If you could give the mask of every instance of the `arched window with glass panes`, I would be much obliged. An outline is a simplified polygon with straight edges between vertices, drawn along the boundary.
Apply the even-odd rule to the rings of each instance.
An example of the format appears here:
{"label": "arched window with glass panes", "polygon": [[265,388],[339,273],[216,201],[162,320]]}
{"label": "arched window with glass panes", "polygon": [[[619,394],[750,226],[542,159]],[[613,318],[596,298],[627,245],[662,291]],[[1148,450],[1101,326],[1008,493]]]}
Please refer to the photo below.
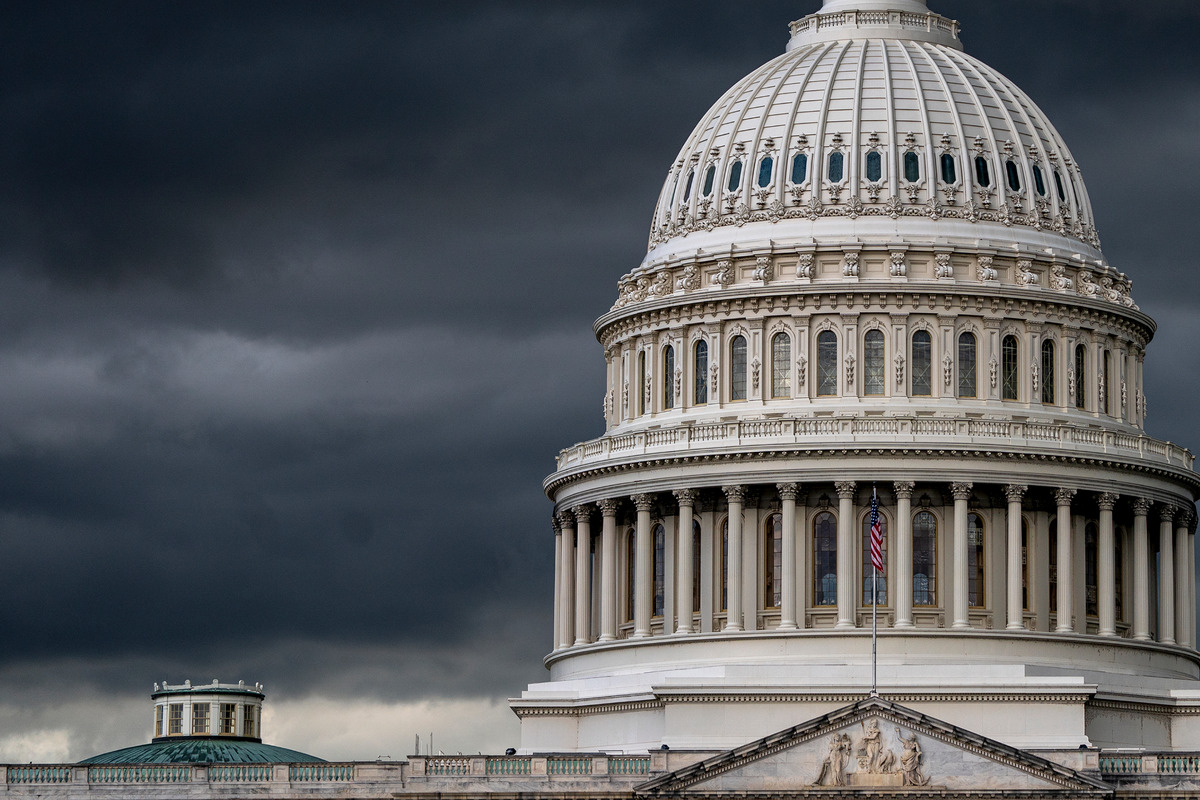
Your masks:
{"label": "arched window with glass panes", "polygon": [[692,528],[692,610],[693,614],[699,613],[701,608],[702,544],[702,536],[700,523],[693,519]]}
{"label": "arched window with glass panes", "polygon": [[838,392],[838,344],[836,332],[829,330],[821,332],[817,338],[818,361],[817,368],[817,396],[836,396]]}
{"label": "arched window with glass panes", "polygon": [[883,332],[877,329],[866,331],[864,338],[863,355],[863,393],[867,396],[881,396],[885,394],[886,381],[885,372],[885,340]]}
{"label": "arched window with glass panes", "polygon": [[665,573],[666,559],[665,555],[666,541],[665,527],[659,522],[652,530],[652,545],[653,549],[652,572],[653,589],[652,604],[652,615],[656,617],[663,616],[665,608]]}
{"label": "arched window with glass panes", "polygon": [[982,517],[976,513],[969,513],[968,518],[967,536],[968,560],[968,603],[970,607],[979,608],[986,605],[986,599],[985,590],[986,586],[985,577],[986,555],[985,529]]}
{"label": "arched window with glass panes", "polygon": [[649,383],[649,378],[646,360],[646,354],[644,350],[639,350],[638,357],[638,389],[637,406],[639,415],[646,413],[646,396]]}
{"label": "arched window with glass panes", "polygon": [[1085,615],[1091,617],[1097,617],[1099,609],[1098,584],[1098,524],[1094,521],[1088,521],[1085,527],[1084,542],[1085,585]]}
{"label": "arched window with glass panes", "polygon": [[915,606],[928,607],[937,605],[937,522],[935,517],[930,511],[922,510],[914,515],[912,525],[913,548],[912,559],[913,602]]}
{"label": "arched window with glass panes", "polygon": [[719,607],[721,612],[726,612],[728,608],[728,565],[729,543],[729,522],[727,516],[722,521],[720,528],[720,549],[718,569],[719,599]]}
{"label": "arched window with glass panes", "polygon": [[764,609],[778,609],[781,604],[782,580],[782,546],[783,532],[782,515],[774,512],[767,519],[764,525],[763,552],[763,594],[762,601]]}
{"label": "arched window with glass panes", "polygon": [[1056,378],[1055,359],[1055,342],[1050,339],[1044,339],[1041,344],[1041,397],[1042,403],[1050,405],[1055,404],[1055,382]]}
{"label": "arched window with glass panes", "polygon": [[1019,346],[1017,337],[1013,335],[1007,335],[1002,339],[1001,354],[1001,378],[1002,400],[1019,400]]}
{"label": "arched window with glass panes", "polygon": [[675,368],[675,351],[673,346],[668,345],[664,348],[663,355],[663,405],[664,409],[673,409],[675,405],[675,384],[674,380]]}
{"label": "arched window with glass panes", "polygon": [[932,361],[932,338],[930,332],[923,330],[918,330],[912,334],[911,347],[911,395],[916,396],[931,396],[933,384]]}
{"label": "arched window with glass panes", "polygon": [[1074,357],[1075,365],[1075,391],[1074,404],[1077,409],[1086,410],[1086,386],[1087,374],[1086,363],[1087,357],[1086,346],[1082,344],[1076,344]]}
{"label": "arched window with glass panes", "polygon": [[779,332],[774,335],[771,342],[772,366],[771,395],[773,399],[787,398],[791,396],[791,337],[786,332]]}
{"label": "arched window with glass panes", "polygon": [[709,392],[708,385],[708,343],[702,339],[695,343],[693,354],[694,380],[694,394],[693,401],[695,405],[707,405]]}
{"label": "arched window with glass panes", "polygon": [[745,336],[737,335],[730,340],[730,401],[743,401],[747,399],[747,344]]}
{"label": "arched window with glass panes", "polygon": [[974,398],[978,397],[977,376],[977,341],[975,335],[970,332],[963,332],[958,338],[958,358],[957,362],[958,374],[958,398]]}
{"label": "arched window with glass panes", "polygon": [[813,605],[820,607],[837,606],[837,525],[835,516],[830,511],[821,511],[815,517],[812,524],[813,538]]}
{"label": "arched window with glass panes", "polygon": [[635,614],[636,557],[636,542],[634,530],[630,529],[626,532],[625,541],[625,590],[624,594],[625,618],[626,622],[633,622]]}

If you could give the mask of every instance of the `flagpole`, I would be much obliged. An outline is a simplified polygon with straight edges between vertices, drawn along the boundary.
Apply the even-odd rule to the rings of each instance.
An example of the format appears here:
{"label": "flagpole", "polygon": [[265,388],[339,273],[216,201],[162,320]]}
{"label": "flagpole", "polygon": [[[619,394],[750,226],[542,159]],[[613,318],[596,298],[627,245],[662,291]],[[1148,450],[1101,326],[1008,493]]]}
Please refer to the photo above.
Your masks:
{"label": "flagpole", "polygon": [[[872,558],[873,568],[872,595],[872,674],[871,697],[878,696],[877,683],[877,601],[878,579],[878,569],[875,558]],[[876,489],[873,482],[872,509],[872,529],[877,522],[877,500]]]}

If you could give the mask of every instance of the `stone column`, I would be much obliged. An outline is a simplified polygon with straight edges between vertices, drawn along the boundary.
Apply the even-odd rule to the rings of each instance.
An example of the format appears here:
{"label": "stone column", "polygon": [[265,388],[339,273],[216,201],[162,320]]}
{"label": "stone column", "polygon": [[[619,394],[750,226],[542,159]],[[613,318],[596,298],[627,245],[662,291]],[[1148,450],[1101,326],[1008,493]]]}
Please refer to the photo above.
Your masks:
{"label": "stone column", "polygon": [[590,580],[591,543],[590,522],[592,507],[589,503],[573,508],[576,517],[575,578],[575,645],[590,644],[591,632],[591,610],[590,603],[592,591]]}
{"label": "stone column", "polygon": [[676,600],[677,634],[688,634],[693,632],[693,557],[693,510],[697,493],[695,489],[682,489],[674,491],[679,507],[676,550],[677,554],[678,572],[675,583],[677,591]]}
{"label": "stone column", "polygon": [[1150,640],[1149,611],[1149,565],[1147,515],[1151,504],[1146,498],[1136,498],[1133,503],[1134,515],[1134,584],[1133,639],[1145,641]]}
{"label": "stone column", "polygon": [[1197,643],[1196,624],[1196,581],[1195,558],[1195,513],[1190,506],[1186,513],[1188,529],[1188,553],[1186,561],[1187,583],[1188,591],[1186,632],[1188,637],[1187,646],[1195,649]]}
{"label": "stone column", "polygon": [[895,548],[892,590],[895,603],[895,628],[914,628],[912,618],[913,599],[912,552],[912,528],[911,497],[915,487],[914,482],[898,481],[894,483],[894,491],[897,498]]}
{"label": "stone column", "polygon": [[563,649],[569,648],[574,642],[573,637],[574,562],[575,515],[569,512],[563,511],[558,514],[558,521],[562,530],[560,555],[561,591],[559,597],[559,606],[560,626],[558,648]]}
{"label": "stone column", "polygon": [[1007,630],[1024,630],[1022,594],[1023,580],[1021,536],[1022,518],[1022,500],[1028,486],[1012,484],[1004,487],[1008,505],[1007,514]]}
{"label": "stone column", "polygon": [[844,481],[835,484],[839,500],[837,564],[837,583],[838,617],[835,629],[850,629],[856,627],[855,612],[854,513],[854,497],[856,485],[855,481]]}
{"label": "stone column", "polygon": [[1174,507],[1167,505],[1161,505],[1160,510],[1158,598],[1158,640],[1163,643],[1175,644],[1175,620],[1173,532]]}
{"label": "stone column", "polygon": [[1113,519],[1113,510],[1119,495],[1113,493],[1102,493],[1096,498],[1099,510],[1098,571],[1098,633],[1102,636],[1116,636],[1115,622],[1117,610],[1115,606],[1115,541]]}
{"label": "stone column", "polygon": [[727,608],[725,631],[733,632],[742,631],[742,589],[741,582],[743,504],[746,492],[746,486],[727,486],[722,488],[726,495],[728,503],[728,541],[726,570]]}
{"label": "stone column", "polygon": [[631,496],[637,510],[637,518],[635,540],[635,600],[634,604],[635,620],[635,629],[632,638],[644,638],[650,636],[652,563],[651,513],[654,503],[654,496],[649,494],[640,494]]}
{"label": "stone column", "polygon": [[1175,642],[1182,646],[1190,647],[1190,637],[1187,631],[1188,610],[1187,603],[1189,593],[1188,586],[1187,565],[1188,544],[1187,539],[1190,526],[1186,509],[1180,512],[1176,519],[1174,546],[1175,576],[1174,589]]}
{"label": "stone column", "polygon": [[965,629],[970,627],[968,607],[968,503],[971,496],[973,486],[972,482],[957,482],[950,485],[954,500],[953,535],[953,598],[952,628]]}
{"label": "stone column", "polygon": [[562,532],[556,516],[552,516],[553,526],[555,537],[553,614],[553,638],[552,649],[557,651],[560,647],[562,636],[561,601],[562,589],[562,573],[561,569],[562,557]]}
{"label": "stone column", "polygon": [[1055,493],[1057,508],[1056,524],[1057,532],[1057,619],[1056,631],[1065,633],[1073,631],[1072,619],[1073,581],[1074,564],[1073,557],[1073,528],[1071,512],[1071,502],[1077,490],[1060,488]]}
{"label": "stone column", "polygon": [[616,517],[620,502],[614,498],[600,500],[598,504],[602,515],[601,563],[601,626],[599,642],[616,640],[617,612],[617,597],[618,579],[616,567],[617,555],[617,524]]}
{"label": "stone column", "polygon": [[797,483],[780,483],[776,487],[782,502],[782,538],[781,555],[782,561],[781,614],[779,630],[798,630],[796,617],[797,613],[796,536],[795,530],[796,504],[798,493]]}

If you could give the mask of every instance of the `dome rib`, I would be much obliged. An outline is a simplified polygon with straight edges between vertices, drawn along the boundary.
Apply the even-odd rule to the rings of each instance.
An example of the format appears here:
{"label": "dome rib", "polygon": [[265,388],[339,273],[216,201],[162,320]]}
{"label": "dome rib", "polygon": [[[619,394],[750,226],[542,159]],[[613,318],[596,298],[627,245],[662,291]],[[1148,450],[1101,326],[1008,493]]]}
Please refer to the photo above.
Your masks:
{"label": "dome rib", "polygon": [[847,41],[841,43],[842,47],[836,55],[825,86],[819,111],[817,129],[817,140],[814,144],[814,155],[812,169],[812,184],[814,195],[820,192],[826,178],[826,138],[828,134],[828,121],[830,101],[841,65],[853,42]]}
{"label": "dome rib", "polygon": [[[804,57],[796,59],[797,68],[802,64],[807,64],[807,70],[792,102],[784,139],[784,153],[790,153],[791,143],[801,135],[796,130],[799,111],[809,85],[821,60],[828,50],[832,48],[832,43],[812,46],[805,56],[816,54],[812,58]],[[777,196],[781,202],[786,202],[786,181],[780,180],[778,184]]]}
{"label": "dome rib", "polygon": [[[941,87],[946,99],[947,106],[957,137],[957,144],[952,142],[950,152],[958,155],[959,182],[966,188],[966,197],[970,200],[973,196],[971,191],[973,182],[970,178],[970,173],[966,169],[968,154],[967,138],[960,108],[942,70],[938,68],[933,56],[934,48],[918,48]],[[940,167],[932,139],[929,140],[931,167],[929,184],[931,197],[936,198],[940,176]]]}

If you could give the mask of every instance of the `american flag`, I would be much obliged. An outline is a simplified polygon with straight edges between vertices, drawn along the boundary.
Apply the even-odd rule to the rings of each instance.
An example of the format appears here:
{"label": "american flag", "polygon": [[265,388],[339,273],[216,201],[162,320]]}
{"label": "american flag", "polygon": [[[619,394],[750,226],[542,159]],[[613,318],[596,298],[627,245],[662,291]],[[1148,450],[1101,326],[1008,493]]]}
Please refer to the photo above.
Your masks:
{"label": "american flag", "polygon": [[871,508],[870,544],[871,548],[871,560],[875,570],[882,574],[884,570],[883,557],[883,528],[881,519],[878,510],[876,491],[873,488]]}

